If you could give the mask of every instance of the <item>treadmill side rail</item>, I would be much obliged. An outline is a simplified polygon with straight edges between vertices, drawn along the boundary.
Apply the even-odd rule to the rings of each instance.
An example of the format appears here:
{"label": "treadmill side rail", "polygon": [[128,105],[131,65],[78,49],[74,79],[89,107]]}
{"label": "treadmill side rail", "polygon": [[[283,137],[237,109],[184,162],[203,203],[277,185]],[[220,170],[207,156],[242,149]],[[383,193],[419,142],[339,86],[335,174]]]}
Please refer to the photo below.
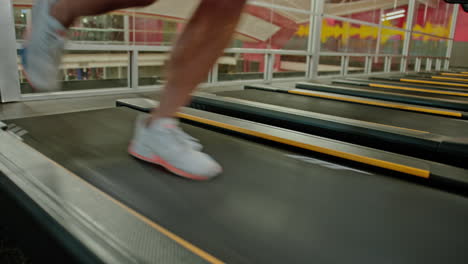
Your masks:
{"label": "treadmill side rail", "polygon": [[399,103],[394,103],[384,100],[373,99],[362,97],[345,95],[341,95],[334,93],[316,91],[301,89],[290,89],[286,90],[277,88],[271,86],[259,85],[245,85],[244,88],[249,89],[261,90],[273,92],[281,92],[299,95],[309,96],[315,98],[321,98],[338,101],[352,102],[354,103],[366,105],[377,106],[385,108],[396,109],[420,113],[432,114],[434,115],[447,116],[453,118],[464,118],[463,114],[458,111],[450,110],[446,109],[423,106],[411,104]]}
{"label": "treadmill side rail", "polygon": [[[205,111],[185,107],[181,109],[179,116],[180,118],[248,135],[320,153],[376,167],[423,178],[443,181],[444,183],[449,182],[456,185],[464,185],[468,186],[468,171],[463,169],[442,164],[419,159],[352,144],[338,141],[263,124],[253,122]],[[116,102],[117,106],[127,107],[144,112],[149,112],[160,103],[156,101],[147,99],[133,99],[121,99]]]}
{"label": "treadmill side rail", "polygon": [[[375,90],[368,90],[364,89],[333,85],[326,85],[302,82],[296,84],[297,89],[302,89],[327,92],[369,98],[398,102],[414,104],[432,107],[438,107],[448,109],[464,111],[462,118],[464,119],[468,119],[468,103],[460,100],[446,99],[440,99],[423,96],[402,94],[395,91],[393,92],[387,92]],[[364,87],[369,85],[360,85]]]}
{"label": "treadmill side rail", "polygon": [[[33,206],[38,207],[50,216],[64,229],[76,240],[94,255],[86,257],[97,259],[105,263],[206,263],[206,261],[175,242],[150,225],[145,219],[72,173],[29,146],[19,140],[8,132],[0,130],[0,171],[37,204]],[[176,253],[169,255],[176,259],[168,259],[167,248]],[[136,233],[145,239],[134,239]],[[76,248],[67,248],[72,253]],[[62,236],[55,236],[59,241]]]}

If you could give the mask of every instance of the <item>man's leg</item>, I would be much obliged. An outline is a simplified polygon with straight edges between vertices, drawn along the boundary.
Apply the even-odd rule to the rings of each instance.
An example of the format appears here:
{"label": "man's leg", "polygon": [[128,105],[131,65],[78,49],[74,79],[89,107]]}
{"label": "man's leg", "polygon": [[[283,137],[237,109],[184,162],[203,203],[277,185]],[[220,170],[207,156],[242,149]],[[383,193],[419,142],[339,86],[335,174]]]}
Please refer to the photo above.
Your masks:
{"label": "man's leg", "polygon": [[206,79],[209,71],[230,41],[238,23],[246,0],[203,0],[200,5],[189,22],[174,48],[171,59],[168,66],[168,81],[163,93],[160,106],[152,115],[152,119],[156,120],[163,117],[172,117],[180,107],[184,105],[189,101],[191,92],[202,82]]}
{"label": "man's leg", "polygon": [[161,165],[170,171],[182,177],[198,180],[207,180],[221,173],[221,166],[209,156],[200,151],[202,147],[195,140],[183,132],[178,126],[177,120],[173,118],[180,107],[187,103],[190,98],[190,94],[207,76],[209,71],[229,42],[237,25],[246,0],[203,0],[186,27],[175,46],[168,67],[168,81],[162,96],[159,108],[154,111],[149,119],[142,117],[137,120],[135,135],[129,149],[130,154],[146,161]]}

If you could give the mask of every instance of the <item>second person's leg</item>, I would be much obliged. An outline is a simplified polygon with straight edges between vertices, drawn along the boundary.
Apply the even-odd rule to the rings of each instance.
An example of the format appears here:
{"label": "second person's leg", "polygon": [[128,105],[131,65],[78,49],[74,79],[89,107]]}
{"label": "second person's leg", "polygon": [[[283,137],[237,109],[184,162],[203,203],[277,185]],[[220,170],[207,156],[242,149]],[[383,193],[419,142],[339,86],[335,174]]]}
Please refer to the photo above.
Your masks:
{"label": "second person's leg", "polygon": [[58,76],[60,62],[66,38],[65,37],[67,28],[80,16],[95,15],[119,9],[137,6],[143,6],[151,4],[156,0],[36,0],[32,13],[32,28],[26,39],[22,53],[22,65],[26,76],[32,87],[37,91],[55,91],[59,89]]}

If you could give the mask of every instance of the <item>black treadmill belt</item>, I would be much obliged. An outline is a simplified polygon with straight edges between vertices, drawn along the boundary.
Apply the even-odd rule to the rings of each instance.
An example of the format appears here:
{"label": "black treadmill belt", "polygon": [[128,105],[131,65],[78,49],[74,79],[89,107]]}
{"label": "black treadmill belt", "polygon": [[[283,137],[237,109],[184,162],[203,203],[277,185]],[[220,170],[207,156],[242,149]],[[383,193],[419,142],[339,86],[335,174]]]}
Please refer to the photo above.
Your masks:
{"label": "black treadmill belt", "polygon": [[123,108],[32,118],[11,121],[30,132],[24,137],[26,142],[97,187],[171,231],[227,263],[381,263],[390,261],[394,263],[444,263],[449,256],[452,263],[465,263],[468,259],[465,236],[468,232],[468,199],[452,194],[381,175],[343,169],[335,164],[314,164],[286,156],[289,152],[189,125],[181,125],[187,132],[201,140],[207,153],[212,154],[224,167],[225,173],[215,180],[207,182],[193,182],[173,176],[158,167],[137,160],[127,155],[126,150],[137,112]]}
{"label": "black treadmill belt", "polygon": [[[426,83],[416,82],[401,81],[402,79],[406,79],[419,81],[440,82],[447,83],[451,83],[450,81],[431,79],[426,80],[411,78],[391,79],[375,77],[373,78],[369,78],[369,82],[378,83],[391,85],[402,86],[425,89],[439,89],[443,90],[452,89],[455,91],[459,90],[458,92],[468,92],[468,87],[464,87],[463,85],[468,85],[468,83],[453,83],[454,85],[431,84]],[[454,86],[461,84],[463,86]]]}
{"label": "black treadmill belt", "polygon": [[364,121],[424,131],[442,135],[457,137],[465,137],[468,130],[468,122],[462,120],[458,120],[424,114],[384,108],[376,106],[370,106],[353,103],[323,99],[306,96],[250,89],[224,92],[217,93],[217,95],[247,100],[302,110]]}
{"label": "black treadmill belt", "polygon": [[[340,84],[339,85],[339,86],[344,87],[356,88],[374,91],[380,91],[396,93],[411,95],[428,97],[440,99],[445,99],[463,101],[467,101],[468,103],[468,97],[458,96],[452,95],[440,94],[424,92],[412,91],[396,89],[380,88],[377,87],[359,86]],[[403,86],[405,85],[401,85],[399,86]]]}

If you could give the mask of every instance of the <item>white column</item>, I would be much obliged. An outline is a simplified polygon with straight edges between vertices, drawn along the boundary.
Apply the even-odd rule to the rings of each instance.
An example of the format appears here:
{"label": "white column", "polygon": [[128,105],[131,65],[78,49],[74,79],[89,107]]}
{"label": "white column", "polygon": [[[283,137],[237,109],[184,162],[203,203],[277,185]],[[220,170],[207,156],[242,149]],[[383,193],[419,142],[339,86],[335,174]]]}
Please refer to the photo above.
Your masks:
{"label": "white column", "polygon": [[310,18],[310,26],[309,37],[308,50],[313,57],[309,60],[308,75],[309,78],[314,78],[318,76],[318,67],[320,58],[321,40],[322,22],[324,10],[324,2],[326,1],[320,0],[311,0],[311,9],[313,9],[312,14],[316,14]]}
{"label": "white column", "polygon": [[450,31],[449,38],[447,45],[446,58],[447,58],[445,62],[444,69],[444,70],[448,70],[450,65],[450,60],[452,53],[453,45],[453,41],[455,34],[456,27],[459,10],[459,9],[458,5],[454,5],[454,10],[453,10],[451,27]]}
{"label": "white column", "polygon": [[11,0],[0,0],[0,36],[2,37],[0,57],[0,94],[2,102],[7,102],[18,101],[21,95],[17,59],[16,38],[12,5]]}
{"label": "white column", "polygon": [[441,69],[441,59],[439,58],[437,59],[436,60],[435,69],[436,71],[440,71]]}
{"label": "white column", "polygon": [[384,72],[390,72],[391,70],[392,57],[388,56],[385,57]]}
{"label": "white column", "polygon": [[402,55],[403,55],[401,60],[400,71],[402,72],[406,72],[407,70],[407,66],[410,47],[411,44],[412,32],[414,21],[414,17],[416,2],[416,0],[410,0],[408,4],[408,6],[407,21],[405,30],[406,30],[405,34],[404,47],[403,45]]}
{"label": "white column", "polygon": [[432,71],[432,60],[431,58],[427,58],[426,63],[426,71]]}
{"label": "white column", "polygon": [[124,18],[124,40],[125,44],[129,44],[130,40],[129,20],[129,16],[128,15],[124,15],[123,20]]}
{"label": "white column", "polygon": [[423,60],[419,57],[417,57],[415,63],[415,70],[416,72],[420,72],[421,70],[421,60]]}
{"label": "white column", "polygon": [[131,54],[130,70],[129,71],[130,76],[129,80],[132,80],[128,83],[130,84],[130,88],[134,88],[134,89],[139,87],[139,72],[138,61],[139,53],[137,50],[133,50],[133,51]]}

